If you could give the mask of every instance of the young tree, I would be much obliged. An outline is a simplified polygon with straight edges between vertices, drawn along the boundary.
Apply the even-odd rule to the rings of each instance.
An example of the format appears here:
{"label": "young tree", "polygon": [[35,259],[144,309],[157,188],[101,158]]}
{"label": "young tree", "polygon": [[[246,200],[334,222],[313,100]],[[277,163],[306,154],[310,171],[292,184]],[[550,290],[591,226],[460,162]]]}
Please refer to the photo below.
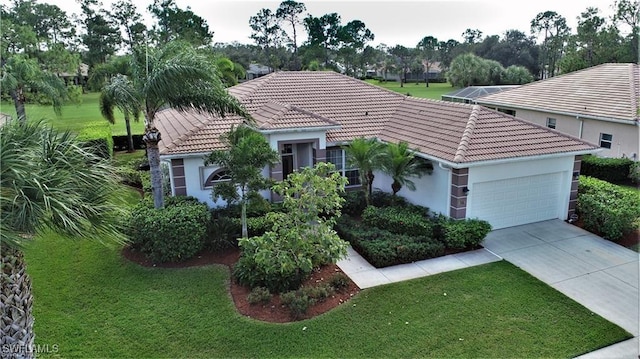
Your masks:
{"label": "young tree", "polygon": [[373,187],[372,185],[375,177],[372,171],[382,169],[382,160],[386,150],[385,146],[375,138],[367,139],[362,137],[354,139],[349,145],[342,147],[346,154],[347,164],[350,168],[358,168],[362,189],[365,194],[366,203],[370,205],[371,196]]}
{"label": "young tree", "polygon": [[392,187],[393,195],[397,194],[403,186],[407,187],[411,192],[416,190],[415,184],[410,178],[415,177],[419,178],[426,174],[431,174],[433,169],[432,164],[428,161],[422,159],[415,156],[415,151],[411,150],[407,142],[402,142],[398,143],[389,143],[387,146],[387,152],[383,158],[383,162],[382,167],[383,171],[393,179]]}
{"label": "young tree", "polygon": [[57,114],[60,114],[62,105],[65,98],[67,98],[67,90],[63,81],[53,73],[43,71],[35,60],[27,58],[21,55],[15,55],[7,59],[2,66],[2,73],[0,79],[0,83],[3,93],[8,93],[13,100],[16,111],[17,117],[20,122],[26,122],[26,113],[25,109],[26,95],[27,90],[35,90],[51,99],[54,110]]}
{"label": "young tree", "polygon": [[336,220],[341,214],[341,207],[345,200],[340,196],[348,180],[337,172],[333,164],[320,162],[313,168],[307,168],[290,174],[287,179],[273,186],[273,190],[282,196],[285,213],[271,213],[267,215],[274,221],[273,229],[262,236],[239,240],[243,255],[233,271],[242,282],[244,278],[251,278],[243,283],[252,286],[265,286],[274,291],[297,289],[300,285],[317,266],[335,262],[346,255],[347,243],[341,239],[333,229]]}
{"label": "young tree", "polygon": [[162,177],[158,144],[161,139],[161,135],[154,122],[157,113],[167,107],[183,111],[189,110],[220,115],[231,113],[237,114],[249,119],[249,115],[235,98],[228,94],[222,82],[206,56],[197,52],[193,47],[182,42],[173,41],[160,48],[135,48],[131,60],[132,72],[131,81],[132,87],[113,87],[113,97],[130,109],[131,113],[140,112],[144,114],[146,124],[143,139],[146,143],[151,177],[152,190],[155,208],[162,208],[164,204],[162,185]]}
{"label": "young tree", "polygon": [[1,214],[0,227],[0,320],[1,325],[0,342],[18,352],[6,352],[3,346],[3,357],[20,358],[33,358],[35,354],[33,324],[31,284],[21,247],[31,236],[51,230],[67,236],[87,239],[123,242],[116,219],[122,216],[121,204],[113,203],[114,193],[120,190],[116,179],[113,175],[115,169],[105,161],[101,161],[81,146],[74,136],[69,133],[60,133],[39,122],[23,124],[14,120],[0,127],[0,160],[1,164],[0,199]]}
{"label": "young tree", "polygon": [[213,163],[224,169],[230,177],[229,181],[218,183],[213,186],[212,197],[215,201],[219,196],[229,204],[239,201],[241,208],[242,238],[248,238],[246,210],[249,199],[260,195],[258,191],[269,187],[270,181],[262,175],[262,170],[267,166],[271,166],[279,161],[278,152],[272,149],[263,135],[248,126],[241,125],[231,129],[231,131],[221,136],[221,141],[227,149],[214,151],[206,157],[205,165]]}

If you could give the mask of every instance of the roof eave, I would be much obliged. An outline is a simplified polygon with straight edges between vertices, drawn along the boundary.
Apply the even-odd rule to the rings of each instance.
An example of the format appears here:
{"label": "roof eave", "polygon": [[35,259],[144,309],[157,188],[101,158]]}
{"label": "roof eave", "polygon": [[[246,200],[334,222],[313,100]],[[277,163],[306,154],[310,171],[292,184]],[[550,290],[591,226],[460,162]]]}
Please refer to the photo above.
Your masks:
{"label": "roof eave", "polygon": [[602,151],[602,148],[592,148],[594,149],[589,149],[574,151],[563,152],[547,154],[536,155],[516,157],[480,161],[464,162],[455,162],[445,161],[438,159],[437,160],[444,163],[444,164],[456,169],[478,167],[482,166],[503,164],[512,163],[523,161],[528,161],[534,159],[548,159],[562,157],[582,155],[590,154],[594,154]]}
{"label": "roof eave", "polygon": [[160,160],[167,160],[183,158],[188,158],[203,157],[209,155],[213,150],[212,151],[187,153],[187,152],[183,153],[171,154],[160,154]]}
{"label": "roof eave", "polygon": [[[632,125],[640,125],[640,122],[636,120],[632,120],[613,118],[589,115],[582,114],[541,108],[526,106],[520,106],[509,104],[504,103],[483,101],[481,98],[474,100],[479,104],[485,106],[493,106],[516,110],[520,109],[525,110],[535,111],[567,116],[571,117],[575,117],[577,119],[589,119],[617,123]],[[516,113],[516,117],[521,118],[517,114]]]}
{"label": "roof eave", "polygon": [[309,132],[327,131],[342,128],[338,125],[333,125],[331,126],[327,126],[305,127],[286,128],[282,129],[263,129],[257,128],[256,130],[261,133],[264,134],[290,133]]}

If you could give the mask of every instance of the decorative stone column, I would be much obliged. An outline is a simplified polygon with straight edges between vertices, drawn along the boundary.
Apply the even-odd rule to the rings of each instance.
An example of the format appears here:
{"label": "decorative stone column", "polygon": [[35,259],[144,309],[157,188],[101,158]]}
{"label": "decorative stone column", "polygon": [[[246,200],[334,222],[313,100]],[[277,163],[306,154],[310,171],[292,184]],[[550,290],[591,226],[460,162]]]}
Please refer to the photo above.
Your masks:
{"label": "decorative stone column", "polygon": [[454,219],[465,219],[466,217],[467,198],[468,188],[468,168],[461,169],[451,169],[451,188],[450,209],[449,216]]}

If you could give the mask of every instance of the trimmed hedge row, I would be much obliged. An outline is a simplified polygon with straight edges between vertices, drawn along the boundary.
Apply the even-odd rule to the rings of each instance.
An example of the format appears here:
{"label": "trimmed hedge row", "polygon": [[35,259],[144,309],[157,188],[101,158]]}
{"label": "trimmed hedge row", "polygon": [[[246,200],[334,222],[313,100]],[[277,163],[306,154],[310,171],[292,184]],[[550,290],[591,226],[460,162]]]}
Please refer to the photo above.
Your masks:
{"label": "trimmed hedge row", "polygon": [[392,233],[386,230],[373,228],[369,228],[364,224],[354,220],[347,216],[343,216],[337,221],[336,230],[342,239],[347,241],[370,263],[376,267],[384,267],[404,263],[408,263],[420,260],[437,257],[443,255],[445,248],[443,244],[426,236],[412,236]]}
{"label": "trimmed hedge row", "polygon": [[192,257],[202,249],[207,233],[207,228],[210,222],[210,213],[207,205],[192,197],[179,196],[166,198],[165,207],[161,209],[155,209],[151,200],[143,200],[133,209],[131,214],[125,222],[125,233],[131,238],[131,246],[145,254],[147,258],[157,263],[184,261]]}
{"label": "trimmed hedge row", "polygon": [[95,126],[90,126],[86,127],[78,134],[78,138],[88,150],[100,158],[111,159],[113,152],[113,141],[111,132],[111,128],[107,125],[97,125]]}
{"label": "trimmed hedge row", "polygon": [[371,227],[376,227],[380,229],[386,230],[392,233],[414,236],[422,236],[433,237],[433,223],[425,217],[426,213],[422,214],[416,210],[400,207],[386,207],[380,208],[369,206],[363,212],[362,217],[363,223]]}
{"label": "trimmed hedge row", "polygon": [[585,176],[594,177],[608,182],[617,183],[629,183],[632,166],[636,163],[632,160],[627,158],[606,158],[589,155],[585,155],[582,160],[581,169],[581,174]]}
{"label": "trimmed hedge row", "polygon": [[614,241],[618,241],[635,229],[635,222],[639,220],[640,216],[640,196],[637,192],[630,189],[626,189],[602,180],[595,178],[581,175],[579,181],[577,211],[584,224],[584,228],[592,232],[601,234],[605,238]]}
{"label": "trimmed hedge row", "polygon": [[[128,137],[125,135],[119,135],[117,136],[112,136],[113,148],[115,150],[128,150]],[[134,149],[144,149],[147,147],[142,139],[143,137],[142,133],[137,135],[132,135]]]}

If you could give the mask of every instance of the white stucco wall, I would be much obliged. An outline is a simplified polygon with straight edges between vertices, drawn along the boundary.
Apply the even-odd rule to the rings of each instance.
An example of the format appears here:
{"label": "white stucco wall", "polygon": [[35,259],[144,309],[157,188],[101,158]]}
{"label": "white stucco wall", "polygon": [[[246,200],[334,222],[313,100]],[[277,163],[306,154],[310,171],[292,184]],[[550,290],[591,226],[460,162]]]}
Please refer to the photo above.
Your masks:
{"label": "white stucco wall", "polygon": [[277,150],[277,145],[279,141],[296,141],[309,140],[309,142],[313,142],[315,139],[319,139],[319,143],[320,149],[326,149],[326,131],[322,130],[323,131],[295,132],[277,133],[273,133],[265,135],[269,143],[272,148]]}
{"label": "white stucco wall", "polygon": [[[616,158],[624,156],[631,158],[634,153],[636,154],[635,161],[640,157],[640,126],[589,119],[577,118],[564,115],[559,115],[537,111],[517,109],[516,112],[517,117],[546,127],[547,122],[547,118],[556,118],[556,130],[577,137],[594,144],[600,145],[600,133],[612,134],[613,138],[611,149],[603,148],[599,156]],[[579,129],[582,125],[582,131]]]}
{"label": "white stucco wall", "polygon": [[[226,205],[226,201],[220,198],[219,197],[215,203],[211,197],[211,188],[203,188],[204,183],[208,177],[210,175],[220,167],[214,165],[208,166],[204,166],[204,159],[197,157],[191,157],[189,158],[184,158],[185,180],[186,181],[187,195],[197,198],[199,201],[207,203],[211,207],[218,207]],[[265,199],[270,200],[271,196],[270,191],[266,190],[260,192]],[[269,168],[265,167],[262,172],[263,176],[268,177],[269,175]]]}
{"label": "white stucco wall", "polygon": [[[416,191],[411,191],[404,187],[397,193],[407,199],[410,203],[427,207],[433,212],[449,215],[450,185],[451,181],[450,174],[450,170],[441,168],[434,161],[434,169],[432,175],[426,175],[421,178],[414,178],[413,180],[416,186]],[[378,189],[390,193],[392,192],[391,185],[393,181],[390,177],[381,172],[374,172],[375,177],[374,182],[374,189]]]}
{"label": "white stucco wall", "polygon": [[[574,156],[566,156],[562,157],[541,159],[473,167],[469,168],[468,189],[472,194],[474,190],[474,184],[478,183],[530,176],[557,173],[561,173],[560,195],[557,202],[557,218],[566,219],[569,205],[574,160]],[[474,218],[478,216],[474,211],[473,196],[469,195],[467,201],[467,218]]]}

